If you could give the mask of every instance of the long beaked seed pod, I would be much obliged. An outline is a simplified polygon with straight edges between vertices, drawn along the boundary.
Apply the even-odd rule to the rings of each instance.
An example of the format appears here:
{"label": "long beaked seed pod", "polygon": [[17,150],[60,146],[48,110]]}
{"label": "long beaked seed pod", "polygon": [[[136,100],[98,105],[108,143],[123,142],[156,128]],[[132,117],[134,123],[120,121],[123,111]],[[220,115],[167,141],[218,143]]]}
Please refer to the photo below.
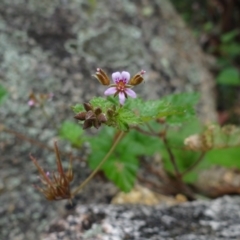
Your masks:
{"label": "long beaked seed pod", "polygon": [[97,72],[92,76],[96,77],[101,84],[106,86],[110,85],[110,80],[107,75],[101,68],[97,68]]}
{"label": "long beaked seed pod", "polygon": [[133,76],[130,80],[128,84],[133,86],[138,85],[143,82],[144,79],[143,76],[145,73],[144,69],[143,71],[142,69],[140,72]]}

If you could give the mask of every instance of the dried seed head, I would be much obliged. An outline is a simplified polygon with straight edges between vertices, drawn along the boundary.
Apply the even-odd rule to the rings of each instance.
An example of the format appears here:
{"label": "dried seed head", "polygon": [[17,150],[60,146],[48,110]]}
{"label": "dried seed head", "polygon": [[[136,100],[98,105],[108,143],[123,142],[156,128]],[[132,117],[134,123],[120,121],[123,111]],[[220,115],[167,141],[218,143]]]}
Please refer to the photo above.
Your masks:
{"label": "dried seed head", "polygon": [[84,129],[91,128],[92,126],[98,129],[101,125],[101,123],[103,123],[107,122],[107,118],[106,118],[105,114],[102,113],[102,109],[99,107],[94,108],[90,103],[84,103],[84,107],[86,111],[87,112],[81,112],[77,114],[74,118],[75,118],[81,121],[84,121],[83,128]]}
{"label": "dried seed head", "polygon": [[97,118],[100,123],[104,123],[107,122],[107,116],[106,118],[105,114],[102,113],[98,115]]}
{"label": "dried seed head", "polygon": [[86,117],[86,112],[81,112],[74,116],[75,119],[82,121],[84,121]]}
{"label": "dried seed head", "polygon": [[85,110],[88,111],[92,110],[92,105],[89,103],[84,103],[83,105]]}
{"label": "dried seed head", "polygon": [[92,122],[94,127],[97,129],[101,126],[101,121],[100,123],[97,119]]}
{"label": "dried seed head", "polygon": [[97,116],[98,115],[102,113],[102,109],[98,107],[94,110],[94,112]]}
{"label": "dried seed head", "polygon": [[71,199],[72,195],[70,189],[70,183],[73,179],[72,162],[72,160],[70,160],[69,168],[66,174],[63,170],[62,164],[60,159],[60,155],[57,146],[56,142],[54,145],[56,156],[57,169],[58,169],[57,173],[54,173],[50,174],[49,172],[45,172],[42,167],[38,164],[37,160],[30,155],[30,157],[33,162],[37,168],[41,177],[40,178],[43,184],[43,187],[40,187],[36,186],[37,189],[44,194],[45,198],[49,200],[54,200]]}
{"label": "dried seed head", "polygon": [[85,120],[86,119],[87,120],[91,120],[96,119],[96,114],[92,111],[88,111],[86,114]]}
{"label": "dried seed head", "polygon": [[85,120],[83,126],[84,131],[85,129],[90,128],[93,126],[93,120]]}

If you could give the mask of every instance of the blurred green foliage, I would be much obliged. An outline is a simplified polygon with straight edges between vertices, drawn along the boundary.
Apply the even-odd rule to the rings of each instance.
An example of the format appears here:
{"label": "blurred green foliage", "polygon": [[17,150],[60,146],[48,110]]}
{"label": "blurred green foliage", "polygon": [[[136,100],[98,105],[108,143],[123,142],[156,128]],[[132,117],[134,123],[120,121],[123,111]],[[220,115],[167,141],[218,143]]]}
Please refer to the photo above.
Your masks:
{"label": "blurred green foliage", "polygon": [[236,68],[232,67],[228,67],[221,70],[221,71],[217,77],[217,83],[224,85],[239,86],[240,86],[240,74],[238,70]]}
{"label": "blurred green foliage", "polygon": [[0,86],[0,105],[2,103],[7,96],[8,94],[6,89],[1,85]]}
{"label": "blurred green foliage", "polygon": [[69,121],[64,121],[61,126],[59,130],[59,136],[63,139],[67,140],[71,143],[72,147],[78,148],[82,146],[84,140],[83,135],[83,131],[81,127],[77,124],[73,122]]}
{"label": "blurred green foliage", "polygon": [[216,65],[211,69],[216,77],[217,89],[217,107],[220,112],[228,112],[228,119],[224,121],[229,123],[240,124],[239,115],[237,108],[239,104],[240,70],[240,31],[239,16],[240,14],[239,1],[206,0],[183,1],[179,0],[171,0],[176,9],[191,28],[197,38],[202,49],[209,54],[212,54],[216,59]]}

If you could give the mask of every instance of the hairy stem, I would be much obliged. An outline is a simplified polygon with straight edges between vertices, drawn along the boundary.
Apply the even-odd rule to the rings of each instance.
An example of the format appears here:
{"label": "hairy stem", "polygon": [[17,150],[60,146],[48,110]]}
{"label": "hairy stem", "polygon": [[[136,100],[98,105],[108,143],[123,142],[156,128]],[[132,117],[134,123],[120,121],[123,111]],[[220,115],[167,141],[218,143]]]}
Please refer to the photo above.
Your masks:
{"label": "hairy stem", "polygon": [[124,132],[120,132],[118,136],[117,134],[117,138],[114,141],[114,142],[112,146],[108,152],[105,156],[101,161],[97,167],[88,177],[83,183],[72,192],[72,197],[74,196],[82,190],[96,174],[98,172],[105,162],[113,152],[120,141],[124,135]]}

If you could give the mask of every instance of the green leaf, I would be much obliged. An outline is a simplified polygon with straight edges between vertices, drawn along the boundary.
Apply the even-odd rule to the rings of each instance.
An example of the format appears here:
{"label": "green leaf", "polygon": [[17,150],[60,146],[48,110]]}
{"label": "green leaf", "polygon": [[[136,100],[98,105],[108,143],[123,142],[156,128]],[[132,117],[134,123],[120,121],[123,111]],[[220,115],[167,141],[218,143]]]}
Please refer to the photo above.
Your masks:
{"label": "green leaf", "polygon": [[0,85],[0,104],[4,101],[8,94],[8,93],[4,87]]}
{"label": "green leaf", "polygon": [[125,154],[120,153],[120,155],[116,154],[108,159],[108,161],[104,164],[103,168],[102,168],[106,176],[115,183],[115,185],[125,192],[129,192],[133,187],[134,183],[136,179],[136,175],[139,167],[138,166],[138,161],[134,155],[131,155],[126,152]]}
{"label": "green leaf", "polygon": [[169,95],[163,98],[162,100],[168,102],[169,102],[174,106],[189,106],[193,107],[198,103],[200,95],[198,94],[200,93],[191,92],[193,93],[185,93],[175,94]]}
{"label": "green leaf", "polygon": [[118,128],[123,131],[127,131],[129,127],[129,126],[141,124],[141,120],[134,112],[122,107],[117,110],[116,121]]}
{"label": "green leaf", "polygon": [[239,30],[237,29],[234,30],[229,32],[222,35],[221,38],[221,42],[227,43],[233,41],[236,36],[238,36],[239,32]]}
{"label": "green leaf", "polygon": [[73,147],[79,148],[82,144],[83,143],[83,139],[82,137],[83,131],[81,127],[77,124],[69,121],[64,121],[66,122],[63,122],[60,129],[59,130],[59,135],[60,137],[69,141]]}
{"label": "green leaf", "polygon": [[152,136],[145,135],[135,130],[130,130],[124,138],[120,145],[123,150],[131,155],[137,156],[144,155],[152,156],[154,153],[158,152],[161,144],[161,142],[159,138]]}
{"label": "green leaf", "polygon": [[135,99],[129,99],[125,107],[134,112],[138,115],[139,115],[142,120],[142,121],[146,122],[157,118],[159,110],[162,104],[162,102],[158,100],[159,101],[154,100],[144,101],[142,99],[139,98]]}
{"label": "green leaf", "polygon": [[[90,101],[90,104],[94,107],[92,108],[100,107],[104,113],[107,109],[112,108],[113,104],[114,105],[112,100],[113,99],[109,98],[96,97],[94,98]],[[76,104],[76,105],[72,107],[72,108],[75,113],[78,113],[86,110],[84,108],[83,105],[83,104]]]}
{"label": "green leaf", "polygon": [[220,46],[220,50],[223,56],[224,55],[228,55],[224,57],[227,58],[233,58],[240,54],[240,44],[233,42],[234,43],[223,44]]}
{"label": "green leaf", "polygon": [[165,117],[169,124],[179,124],[194,117],[195,113],[195,106],[199,99],[199,94],[195,93],[183,93],[181,94],[176,94],[165,97],[160,100],[143,101],[140,99],[132,99],[128,101],[127,107],[135,112],[141,118],[142,122],[147,122],[156,119]]}
{"label": "green leaf", "polygon": [[[116,148],[114,152],[104,164],[101,169],[103,170],[106,176],[118,186],[121,190],[126,192],[131,190],[135,181],[138,168],[138,161],[136,157],[137,149],[133,147],[130,143],[128,137],[122,139],[118,146]],[[115,131],[111,128],[105,128],[100,131],[99,135],[93,138],[89,139],[90,145],[91,145],[92,153],[88,160],[90,168],[95,169],[111,148]]]}
{"label": "green leaf", "polygon": [[240,76],[239,71],[235,68],[227,68],[223,70],[222,70],[218,76],[217,79],[217,83],[225,85],[229,85],[238,86],[240,85]]}
{"label": "green leaf", "polygon": [[107,111],[111,108],[114,112],[110,122],[111,124],[109,125],[117,127],[119,130],[124,131],[128,131],[129,127],[130,126],[140,124],[141,122],[140,118],[131,110],[125,107],[126,106],[120,107],[118,103],[119,102],[116,102],[115,98],[108,97],[107,99],[98,97],[91,100],[90,103],[95,107],[100,107],[105,114],[107,115]]}
{"label": "green leaf", "polygon": [[218,165],[228,167],[236,167],[240,169],[240,163],[239,159],[240,155],[240,149],[238,146],[237,148],[221,149],[209,151],[206,155],[205,159],[204,160],[213,165]]}
{"label": "green leaf", "polygon": [[210,32],[210,30],[211,32],[214,27],[213,23],[209,21],[207,22],[203,25],[204,32],[205,31]]}
{"label": "green leaf", "polygon": [[107,109],[112,108],[113,104],[107,97],[107,99],[105,98],[100,97],[96,97],[94,98],[90,101],[90,102],[94,108],[99,107],[101,108],[103,112],[106,112]]}
{"label": "green leaf", "polygon": [[[167,133],[167,137],[168,143],[174,155],[176,163],[181,173],[182,172],[183,172],[189,168],[197,159],[199,155],[200,154],[192,151],[190,151],[186,150],[184,143],[184,139],[190,135],[201,131],[202,129],[201,125],[198,119],[196,118],[194,119],[193,119],[189,122],[185,123],[179,127],[173,127],[169,129]],[[164,162],[164,166],[166,170],[172,173],[174,173],[174,169],[170,158],[169,153],[163,143],[160,146],[160,152],[163,158]],[[196,168],[185,176],[184,179],[187,182],[193,182],[195,181],[197,177],[196,172],[199,168]]]}
{"label": "green leaf", "polygon": [[74,106],[72,106],[72,110],[74,111],[74,113],[78,114],[77,113],[85,111],[85,110],[82,104],[77,104]]}

